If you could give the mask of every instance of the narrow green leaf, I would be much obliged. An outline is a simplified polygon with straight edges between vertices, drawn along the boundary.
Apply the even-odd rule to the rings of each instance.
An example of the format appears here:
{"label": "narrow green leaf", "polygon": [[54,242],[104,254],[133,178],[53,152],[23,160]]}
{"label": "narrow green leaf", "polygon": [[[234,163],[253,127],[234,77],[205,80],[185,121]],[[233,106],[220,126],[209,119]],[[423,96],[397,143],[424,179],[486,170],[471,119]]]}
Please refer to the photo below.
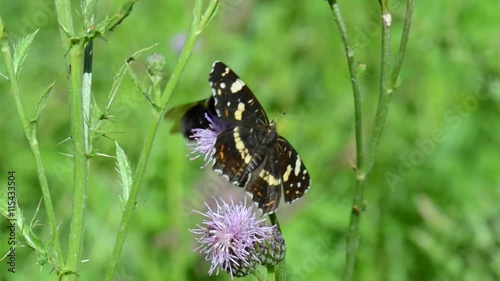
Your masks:
{"label": "narrow green leaf", "polygon": [[114,82],[110,91],[104,114],[107,114],[114,100],[119,88],[128,69],[129,65],[133,62],[141,55],[145,52],[150,50],[158,45],[157,43],[153,45],[140,50],[139,50],[129,57],[114,78]]}
{"label": "narrow green leaf", "polygon": [[22,38],[19,42],[14,48],[14,55],[13,59],[14,71],[17,77],[19,77],[21,71],[22,65],[27,55],[29,48],[31,45],[39,29],[36,30],[36,31]]}
{"label": "narrow green leaf", "polygon": [[34,214],[29,226],[30,229],[34,229],[37,225],[37,221],[36,218],[40,209],[42,201],[43,201],[43,198],[40,198],[39,202],[35,211],[35,214]]}
{"label": "narrow green leaf", "polygon": [[116,150],[117,168],[116,168],[120,176],[122,192],[122,194],[120,197],[122,204],[124,210],[126,205],[129,198],[130,192],[132,184],[132,172],[126,155],[123,149],[119,146],[117,142],[115,142],[116,146]]}
{"label": "narrow green leaf", "polygon": [[131,65],[127,63],[126,66],[129,74],[133,81],[139,89],[143,94],[150,104],[152,104],[151,100],[149,96],[150,91],[147,90],[146,87],[138,77],[138,76],[135,72],[130,66]]}
{"label": "narrow green leaf", "polygon": [[122,23],[125,18],[129,16],[131,12],[134,5],[138,0],[131,0],[122,5],[122,6],[118,13],[113,16],[114,17],[109,18],[97,25],[95,35],[103,35],[107,32],[109,31],[113,31],[116,27]]}
{"label": "narrow green leaf", "polygon": [[[203,16],[202,22],[203,26],[200,27],[203,28],[204,28],[214,19],[218,12],[219,8],[219,1],[216,1],[214,6],[213,9],[208,9],[206,10],[204,15]],[[208,18],[206,21],[205,18],[208,17]]]}
{"label": "narrow green leaf", "polygon": [[117,27],[125,18],[129,16],[135,3],[138,1],[136,0],[132,0],[125,3],[117,14],[107,22],[106,29],[106,31],[113,31],[113,29]]}
{"label": "narrow green leaf", "polygon": [[358,63],[356,67],[356,79],[357,77],[358,81],[361,81],[363,77],[366,70],[366,64],[362,63]]}
{"label": "narrow green leaf", "polygon": [[[15,217],[16,231],[20,237],[18,246],[23,244],[39,252],[43,252],[42,247],[42,242],[32,231],[33,221],[30,226],[26,225],[22,210],[19,207],[17,201],[15,201],[16,206],[15,209]],[[7,219],[12,219],[10,212],[7,207],[7,198],[6,193],[0,191],[0,201],[1,199],[0,208],[0,213]]]}
{"label": "narrow green leaf", "polygon": [[39,253],[47,253],[43,248],[43,243],[41,239],[37,237],[33,230],[36,225],[36,221],[35,219],[37,214],[40,207],[40,204],[39,204],[36,212],[30,224],[31,225],[27,225],[24,218],[23,213],[20,208],[16,207],[16,217],[17,221],[16,222],[20,231],[22,235],[23,241],[27,246],[33,249]]}
{"label": "narrow green leaf", "polygon": [[32,118],[32,122],[38,122],[45,107],[47,102],[48,97],[52,89],[55,84],[55,81],[54,81],[47,87],[41,96],[36,106],[35,111],[35,115],[33,119]]}

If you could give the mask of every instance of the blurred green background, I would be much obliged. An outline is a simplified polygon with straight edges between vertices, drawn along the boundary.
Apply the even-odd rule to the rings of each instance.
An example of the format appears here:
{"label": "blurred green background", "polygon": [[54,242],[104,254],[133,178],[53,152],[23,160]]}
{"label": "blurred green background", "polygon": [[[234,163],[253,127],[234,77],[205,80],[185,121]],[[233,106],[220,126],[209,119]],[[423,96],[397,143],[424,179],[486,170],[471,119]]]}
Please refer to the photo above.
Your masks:
{"label": "blurred green background", "polygon": [[[355,280],[428,280],[445,281],[468,280],[500,280],[500,42],[499,1],[482,1],[417,1],[406,58],[401,74],[402,84],[394,95],[374,169],[368,180],[365,211],[361,225],[361,241]],[[300,153],[312,176],[312,187],[304,198],[291,205],[282,203],[278,212],[288,248],[286,260],[289,280],[340,280],[345,260],[345,234],[348,226],[355,181],[352,166],[355,160],[353,99],[344,52],[327,1],[292,1],[222,0],[218,15],[201,36],[171,100],[172,106],[205,98],[211,94],[207,80],[213,60],[222,60],[236,71],[252,89],[271,118],[279,119],[278,129]],[[228,185],[208,168],[201,170],[202,161],[188,161],[189,150],[181,136],[169,134],[173,122],[165,119],[156,139],[115,280],[230,280],[229,275],[208,276],[209,262],[194,251],[194,237],[188,230],[200,222],[200,216],[192,214],[191,209],[204,210],[203,202],[214,196],[242,198],[243,190]],[[22,97],[27,113],[31,116],[39,96],[52,81],[57,82],[39,125],[39,140],[65,248],[67,244],[72,200],[72,162],[64,153],[71,153],[71,142],[63,142],[70,134],[64,58],[66,49],[61,43],[52,1],[0,1],[0,10],[12,44],[28,33],[40,28],[22,72]],[[190,22],[193,1],[139,1],[132,13],[113,33],[95,41],[94,50],[93,94],[100,105],[104,105],[115,74],[133,52],[159,42],[154,51],[167,57],[168,71],[172,70]],[[113,158],[100,157],[91,159],[85,246],[81,280],[103,280],[121,218],[120,185]],[[0,79],[0,168],[4,193],[7,170],[16,170],[19,204],[28,220],[34,216],[41,194],[32,156],[21,126],[7,80]],[[353,41],[357,60],[367,66],[362,82],[364,130],[369,137],[378,98],[380,35],[378,1],[341,1],[340,5]],[[149,120],[150,110],[142,95],[127,76],[111,112],[114,121],[104,124],[109,138],[101,138],[94,144],[100,153],[115,155],[114,139],[122,146],[135,168]],[[0,280],[56,280],[50,266],[39,267],[35,253],[26,247],[17,250],[17,272],[12,276],[3,260],[0,266]],[[404,1],[390,1],[393,14],[393,54],[397,50],[404,13]],[[98,20],[117,11],[121,1],[99,1]],[[49,239],[46,215],[43,206],[37,217],[40,224],[34,231],[44,239]],[[7,252],[6,222],[0,221],[0,255]],[[143,57],[133,66],[147,80]],[[73,1],[74,16],[80,20],[79,1]],[[2,59],[0,73],[7,73]]]}

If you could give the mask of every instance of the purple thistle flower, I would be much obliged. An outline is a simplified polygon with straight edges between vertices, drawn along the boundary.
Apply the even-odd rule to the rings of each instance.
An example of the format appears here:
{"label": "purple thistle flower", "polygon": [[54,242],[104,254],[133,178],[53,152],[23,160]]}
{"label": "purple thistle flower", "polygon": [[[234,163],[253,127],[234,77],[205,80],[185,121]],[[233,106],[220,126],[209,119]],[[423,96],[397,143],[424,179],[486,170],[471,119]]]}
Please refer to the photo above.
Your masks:
{"label": "purple thistle flower", "polygon": [[251,207],[246,207],[246,202],[235,204],[231,199],[231,205],[220,199],[220,203],[216,198],[217,209],[213,210],[205,203],[208,210],[204,213],[197,211],[193,211],[205,217],[201,225],[197,225],[198,228],[190,230],[193,234],[200,235],[196,239],[200,245],[194,250],[206,255],[204,260],[210,260],[212,263],[208,273],[211,274],[217,268],[216,274],[222,269],[229,273],[233,279],[234,276],[241,277],[253,272],[259,260],[255,251],[255,245],[258,245],[268,238],[272,236],[275,226],[264,226],[265,219],[257,219]]}
{"label": "purple thistle flower", "polygon": [[190,155],[195,155],[189,159],[193,160],[198,158],[202,155],[205,163],[202,167],[203,168],[207,166],[213,158],[213,154],[215,153],[215,144],[219,133],[227,129],[227,125],[221,120],[216,116],[212,116],[211,114],[205,113],[205,117],[209,124],[209,128],[193,128],[191,136],[196,142],[187,144],[192,147],[191,150]]}

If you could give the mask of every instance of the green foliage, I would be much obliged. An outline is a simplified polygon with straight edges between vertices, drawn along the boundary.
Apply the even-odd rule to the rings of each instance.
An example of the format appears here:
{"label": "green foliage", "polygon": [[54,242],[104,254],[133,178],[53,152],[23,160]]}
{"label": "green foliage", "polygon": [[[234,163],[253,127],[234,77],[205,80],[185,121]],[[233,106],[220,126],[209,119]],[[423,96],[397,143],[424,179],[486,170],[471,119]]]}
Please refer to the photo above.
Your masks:
{"label": "green foliage", "polygon": [[48,97],[55,83],[56,82],[53,82],[47,87],[40,97],[39,100],[36,105],[35,110],[35,115],[33,119],[32,118],[32,122],[38,122],[41,117],[43,111],[46,105]]}
{"label": "green foliage", "polygon": [[116,142],[116,160],[117,170],[120,177],[120,180],[122,192],[120,198],[124,210],[126,204],[129,199],[130,191],[132,184],[132,172],[126,155],[122,148]]}
{"label": "green foliage", "polygon": [[[480,2],[417,1],[414,18],[399,87],[393,98],[375,164],[367,182],[366,208],[361,221],[361,241],[355,280],[434,280],[439,281],[500,280],[500,163],[499,159],[500,129],[500,47],[497,34],[499,1],[488,0]],[[231,66],[254,91],[271,118],[279,119],[284,111],[288,114],[279,120],[278,129],[298,150],[312,176],[312,187],[302,199],[291,205],[282,204],[278,212],[287,247],[287,277],[291,280],[341,280],[345,258],[345,241],[355,184],[354,115],[350,79],[339,35],[326,1],[221,1],[218,12],[200,38],[171,98],[171,106],[203,99],[211,94],[207,79],[212,62],[219,59]],[[200,170],[201,161],[189,161],[188,149],[180,135],[169,134],[173,122],[165,119],[156,137],[118,268],[114,280],[229,280],[228,275],[207,276],[209,264],[193,251],[196,246],[188,229],[200,222],[191,209],[201,209],[206,198],[229,195],[242,199],[242,190],[227,184],[207,168]],[[139,1],[123,23],[119,13],[93,31],[105,34],[105,38],[94,41],[93,96],[101,114],[95,121],[93,144],[102,155],[116,155],[117,142],[126,153],[131,167],[135,167],[146,135],[151,109],[150,104],[128,74],[129,70],[146,82],[145,54],[156,52],[166,56],[167,75],[171,74],[192,17],[192,1]],[[53,199],[64,254],[67,250],[72,204],[73,163],[65,154],[71,154],[71,142],[63,142],[70,135],[65,62],[67,46],[61,46],[53,1],[0,1],[0,12],[11,42],[17,42],[39,29],[28,54],[19,47],[19,62],[25,59],[20,77],[21,96],[27,116],[37,116],[38,139]],[[111,257],[122,214],[123,183],[116,172],[117,160],[107,157],[92,157],[90,166],[84,251],[81,280],[102,280]],[[23,222],[37,246],[43,249],[52,238],[44,209],[36,210],[42,196],[33,158],[18,116],[8,81],[0,76],[0,173],[5,183],[5,171],[16,170],[18,206],[26,218],[36,218],[39,224]],[[377,1],[340,2],[355,50],[361,84],[365,130],[370,131],[376,109],[380,63],[380,39],[379,10]],[[0,280],[57,280],[52,265],[43,255],[37,256],[30,246],[17,249],[17,274],[7,273],[4,261],[0,267]],[[388,1],[393,15],[393,43],[399,40],[404,12],[404,1]],[[120,10],[123,4],[116,1],[96,1],[97,23]],[[158,47],[147,51],[131,66],[123,64],[134,52],[158,42]],[[0,257],[6,252],[6,221],[0,221]],[[36,109],[41,100],[46,104],[43,113]],[[6,74],[5,62],[1,59],[0,74]],[[73,15],[81,18],[77,4]]]}
{"label": "green foliage", "polygon": [[35,37],[38,32],[38,30],[37,30],[32,33],[27,35],[20,40],[18,44],[14,47],[14,54],[13,59],[14,71],[19,78],[24,61],[26,58],[29,48],[33,42],[33,41]]}

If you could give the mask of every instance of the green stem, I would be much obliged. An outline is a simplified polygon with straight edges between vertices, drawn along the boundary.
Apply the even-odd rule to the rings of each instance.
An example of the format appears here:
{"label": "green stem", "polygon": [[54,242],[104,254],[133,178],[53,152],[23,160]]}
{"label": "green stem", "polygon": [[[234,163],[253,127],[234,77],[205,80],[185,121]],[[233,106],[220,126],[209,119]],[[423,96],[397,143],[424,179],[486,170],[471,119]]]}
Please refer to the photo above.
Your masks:
{"label": "green stem", "polygon": [[45,208],[50,229],[52,247],[53,247],[55,254],[54,260],[55,260],[59,269],[64,268],[64,263],[57,226],[56,218],[53,205],[49,186],[43,163],[37,138],[36,127],[37,123],[30,123],[26,117],[20,96],[20,90],[17,76],[14,72],[13,60],[2,20],[0,19],[0,41],[2,53],[6,64],[8,77],[11,87],[11,92],[15,100],[17,111],[20,118],[22,126],[34,157],[39,181],[42,193]]}
{"label": "green stem", "polygon": [[74,176],[73,184],[74,188],[71,225],[69,239],[68,251],[65,270],[72,274],[70,278],[74,280],[78,280],[83,247],[84,237],[86,207],[87,187],[89,162],[87,149],[88,147],[87,123],[85,123],[85,117],[84,108],[86,108],[84,101],[82,89],[83,64],[84,44],[83,40],[71,41],[74,33],[71,5],[70,0],[55,0],[57,15],[60,27],[62,42],[69,47],[67,67],[68,75],[69,98],[70,112],[71,135],[73,150]]}
{"label": "green stem", "polygon": [[404,58],[409,36],[412,19],[414,4],[414,0],[407,0],[407,5],[402,33],[400,46],[394,67],[392,72],[391,79],[392,86],[395,91],[398,84],[399,75]]}
{"label": "green stem", "polygon": [[[276,276],[276,280],[282,281],[286,280],[286,255],[281,262],[275,267],[272,268],[273,272],[277,271],[277,275],[275,272],[274,275]],[[280,233],[282,233],[282,232],[276,213],[273,213],[269,215],[269,217],[272,224],[272,225],[276,225]],[[268,270],[269,272],[269,267]]]}
{"label": "green stem", "polygon": [[[91,40],[85,43],[79,43],[72,46],[70,52],[70,105],[70,110],[72,118],[72,135],[75,167],[74,174],[74,182],[73,213],[71,225],[68,253],[66,265],[66,270],[75,274],[71,275],[71,279],[75,280],[79,279],[80,266],[84,244],[85,232],[85,222],[87,203],[87,192],[90,144],[89,127],[92,121],[90,109],[91,101],[92,72],[93,58],[93,41]],[[83,2],[83,8],[84,22],[85,26],[93,25],[95,3],[92,0]]]}
{"label": "green stem", "polygon": [[193,18],[183,50],[166,86],[161,97],[160,104],[160,110],[153,108],[153,114],[145,143],[142,148],[137,167],[135,171],[129,199],[127,202],[113,251],[112,257],[107,269],[105,281],[112,281],[122,251],[128,229],[136,204],[137,197],[139,190],[141,181],[146,169],[153,142],[159,125],[163,118],[169,100],[173,92],[181,74],[187,63],[196,41],[198,37],[215,12],[219,0],[211,0],[208,4],[204,14],[202,16],[202,6],[203,0],[196,0],[193,12]]}
{"label": "green stem", "polygon": [[348,32],[339,7],[337,1],[329,0],[329,3],[342,40],[346,55],[352,85],[354,101],[355,119],[356,151],[357,151],[356,164],[356,186],[349,226],[346,237],[346,263],[343,274],[343,280],[345,281],[353,279],[357,253],[359,245],[359,237],[360,209],[363,203],[365,186],[366,172],[363,140],[361,96],[360,85],[358,78],[353,47],[349,39]]}
{"label": "green stem", "polygon": [[361,213],[360,211],[362,207],[366,182],[364,178],[359,177],[360,173],[358,173],[356,181],[356,189],[353,201],[351,212],[349,227],[347,231],[346,240],[346,262],[343,274],[343,280],[348,281],[353,280],[357,254],[359,247],[360,236],[359,231],[359,226],[361,219]]}
{"label": "green stem", "polygon": [[150,122],[148,133],[144,144],[142,148],[137,167],[135,171],[132,185],[130,193],[121,222],[121,226],[117,236],[111,260],[108,266],[105,280],[111,281],[113,278],[127,234],[129,224],[131,220],[136,204],[137,196],[139,191],[140,183],[141,182],[145,172],[155,136],[161,120],[162,120],[162,115],[155,111]]}
{"label": "green stem", "polygon": [[346,56],[350,74],[354,100],[355,120],[356,149],[357,153],[357,169],[361,171],[364,166],[364,151],[362,129],[361,95],[360,84],[357,73],[357,68],[354,56],[354,49],[349,38],[347,29],[340,10],[337,1],[333,0],[328,0],[329,3],[342,40]]}
{"label": "green stem", "polygon": [[262,281],[266,281],[266,279],[264,275],[258,270],[257,269],[251,274],[253,275],[258,279],[256,280]]}
{"label": "green stem", "polygon": [[356,177],[356,189],[353,202],[349,227],[347,234],[346,257],[346,264],[343,275],[343,280],[348,281],[353,280],[357,253],[359,246],[360,235],[359,234],[359,227],[367,176],[370,172],[373,166],[375,159],[379,142],[382,134],[389,107],[392,94],[396,87],[407,44],[410,27],[413,8],[413,0],[408,0],[402,39],[397,59],[392,74],[391,79],[389,79],[390,58],[390,30],[392,18],[388,10],[388,5],[387,0],[379,0],[381,8],[382,30],[381,68],[380,81],[380,88],[379,101],[376,114],[370,150],[365,163],[363,152],[361,108],[359,85],[357,78],[352,47],[349,41],[347,33],[337,2],[333,0],[329,0],[329,2],[343,42],[348,62],[353,89],[355,105],[355,123],[357,156]]}
{"label": "green stem", "polygon": [[409,36],[414,4],[414,0],[407,0],[407,4],[402,35],[401,37],[400,46],[394,67],[391,75],[389,78],[390,70],[390,39],[391,15],[388,9],[387,0],[381,2],[380,0],[382,17],[382,52],[380,86],[379,101],[374,126],[368,163],[368,168],[367,172],[370,172],[374,164],[378,147],[383,131],[390,104],[391,98],[393,93],[399,85],[398,84],[399,75],[404,58]]}
{"label": "green stem", "polygon": [[388,10],[388,5],[387,0],[380,0],[381,14],[382,36],[381,59],[380,81],[379,98],[372,136],[370,150],[368,158],[368,165],[367,172],[370,172],[375,161],[378,147],[383,131],[393,91],[393,88],[389,86],[390,64],[390,46],[391,32],[392,16]]}
{"label": "green stem", "polygon": [[268,275],[268,281],[275,281],[275,267],[273,266],[269,266],[267,267]]}
{"label": "green stem", "polygon": [[69,53],[69,64],[70,74],[69,86],[70,88],[69,97],[71,124],[73,152],[74,174],[74,182],[73,205],[68,252],[66,263],[66,270],[76,274],[72,276],[72,279],[77,280],[83,247],[85,222],[87,191],[89,161],[86,149],[87,138],[85,138],[86,126],[84,115],[84,104],[82,92],[83,51],[84,43],[79,43],[72,46]]}
{"label": "green stem", "polygon": [[269,214],[269,217],[272,225],[276,225],[279,231],[281,232],[280,223],[279,225],[278,217],[277,219],[276,213],[273,213]]}
{"label": "green stem", "polygon": [[212,17],[215,12],[218,5],[218,0],[211,0],[208,5],[203,15],[201,14],[202,8],[202,1],[200,0],[195,1],[195,6],[193,10],[193,20],[189,29],[185,44],[182,51],[180,55],[176,66],[169,79],[169,81],[163,92],[160,104],[164,112],[166,109],[166,105],[168,102],[178,81],[191,54],[197,39],[197,38],[208,23]]}

